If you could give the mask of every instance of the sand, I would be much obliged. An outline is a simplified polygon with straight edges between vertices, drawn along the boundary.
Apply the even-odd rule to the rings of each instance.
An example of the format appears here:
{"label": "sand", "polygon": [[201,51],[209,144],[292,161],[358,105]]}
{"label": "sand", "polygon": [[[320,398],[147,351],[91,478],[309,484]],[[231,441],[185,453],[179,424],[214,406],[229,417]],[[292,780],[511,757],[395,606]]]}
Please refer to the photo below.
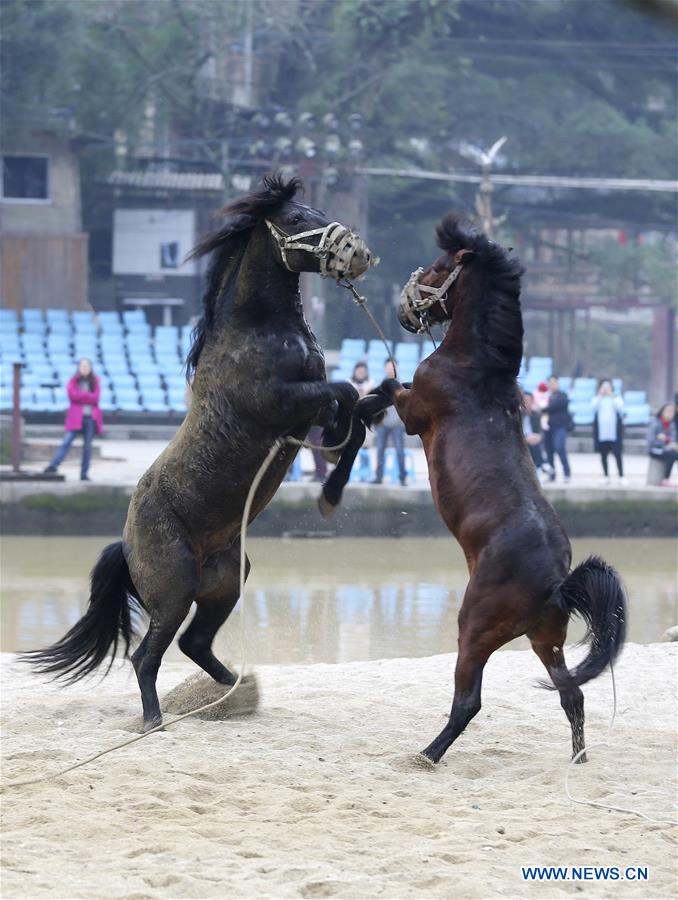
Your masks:
{"label": "sand", "polygon": [[[253,714],[212,721],[189,719],[58,780],[3,792],[2,898],[367,897],[561,897],[584,891],[589,897],[663,897],[676,892],[676,831],[671,825],[653,824],[635,816],[572,805],[562,788],[570,747],[569,728],[555,695],[534,687],[542,669],[531,652],[496,653],[486,669],[483,709],[435,771],[416,767],[412,758],[441,727],[451,694],[454,655],[348,664],[257,668],[260,708]],[[573,793],[640,810],[659,818],[674,817],[677,644],[628,645],[617,667],[619,709],[610,745],[591,750],[589,763],[572,770]],[[114,671],[108,679],[62,689],[40,683],[7,655],[3,663],[3,782],[58,768],[130,736],[130,723],[138,713],[138,693],[128,665]],[[648,865],[648,883],[525,884],[519,867],[526,865]],[[586,687],[588,743],[604,740],[611,711],[610,677],[606,674]],[[160,679],[161,696],[196,670],[190,663],[164,665]]]}

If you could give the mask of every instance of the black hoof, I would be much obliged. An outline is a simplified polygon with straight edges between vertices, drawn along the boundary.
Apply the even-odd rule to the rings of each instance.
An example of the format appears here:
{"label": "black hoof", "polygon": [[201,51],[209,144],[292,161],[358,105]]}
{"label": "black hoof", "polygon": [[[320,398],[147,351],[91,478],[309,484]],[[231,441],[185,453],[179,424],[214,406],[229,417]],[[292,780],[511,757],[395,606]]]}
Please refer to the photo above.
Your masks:
{"label": "black hoof", "polygon": [[418,767],[428,769],[434,769],[436,765],[435,761],[430,758],[425,751],[417,754],[414,758],[414,762]]}
{"label": "black hoof", "polygon": [[144,722],[142,731],[145,733],[151,731],[156,728],[162,725],[163,721],[161,716],[152,719]]}
{"label": "black hoof", "polygon": [[329,519],[333,516],[336,509],[336,505],[331,504],[322,492],[318,498],[318,507],[321,514],[324,519]]}

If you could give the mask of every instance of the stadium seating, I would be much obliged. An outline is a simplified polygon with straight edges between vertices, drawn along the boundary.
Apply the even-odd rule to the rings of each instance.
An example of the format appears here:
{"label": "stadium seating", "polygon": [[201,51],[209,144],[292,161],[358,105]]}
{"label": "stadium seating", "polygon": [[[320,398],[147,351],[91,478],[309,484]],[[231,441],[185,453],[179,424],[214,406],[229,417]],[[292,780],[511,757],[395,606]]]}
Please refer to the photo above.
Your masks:
{"label": "stadium seating", "polygon": [[[106,411],[168,413],[183,414],[186,410],[184,360],[190,348],[193,325],[149,327],[144,310],[101,311],[96,314],[87,310],[69,311],[57,309],[43,310],[27,308],[19,315],[13,310],[0,309],[0,361],[3,373],[0,401],[11,405],[11,363],[15,360],[23,362],[22,389],[25,393],[24,404],[27,411],[62,411],[66,406],[65,385],[75,372],[78,360],[83,357],[90,358],[101,381],[101,407]],[[341,343],[338,367],[330,374],[333,381],[350,379],[356,362],[365,361],[372,380],[378,383],[382,377],[387,351],[380,339],[374,338],[367,343],[361,339],[345,338]],[[561,387],[570,396],[570,408],[577,425],[588,426],[593,420],[591,401],[597,390],[597,379],[562,376]],[[433,341],[405,341],[397,342],[394,349],[400,380],[411,381],[418,364],[435,350]],[[524,390],[534,390],[539,382],[547,380],[553,370],[553,359],[535,356],[522,359],[519,381]],[[651,412],[645,391],[626,390],[623,394],[627,425],[644,425],[650,420]],[[622,397],[623,383],[616,377],[613,381],[615,393]],[[57,384],[57,388],[43,386]]]}

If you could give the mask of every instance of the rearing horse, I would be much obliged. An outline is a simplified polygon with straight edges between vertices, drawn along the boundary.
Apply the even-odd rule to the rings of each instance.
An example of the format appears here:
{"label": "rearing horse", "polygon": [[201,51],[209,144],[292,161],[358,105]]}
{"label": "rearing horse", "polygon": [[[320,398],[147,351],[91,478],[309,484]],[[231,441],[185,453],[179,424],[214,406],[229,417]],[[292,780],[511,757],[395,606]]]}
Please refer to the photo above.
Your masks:
{"label": "rearing horse", "polygon": [[[314,422],[331,427],[337,411],[347,424],[358,394],[349,383],[327,384],[323,354],[305,319],[299,289],[299,273],[307,270],[336,278],[360,275],[373,262],[365,243],[341,224],[328,222],[323,213],[294,200],[302,182],[267,175],[262,189],[237,199],[221,211],[228,219],[226,226],[203,241],[192,255],[212,254],[203,308],[187,363],[192,379],[192,403],[176,436],[140,480],[131,500],[122,540],[105,548],[93,571],[88,611],[59,642],[48,648],[23,655],[40,671],[74,681],[93,671],[122,640],[126,654],[134,635],[131,613],[136,601],[150,616],[149,629],[131,657],[141,690],[145,730],[162,723],[155,679],[163,656],[195,601],[195,615],[178,642],[181,650],[218,682],[234,685],[236,677],[212,654],[213,639],[238,602],[241,519],[247,494],[257,472],[277,438],[287,435],[303,440]],[[264,475],[254,498],[250,522],[269,503],[299,449],[288,444],[281,449]]]}
{"label": "rearing horse", "polygon": [[[521,396],[516,382],[524,346],[520,294],[522,269],[518,261],[484,236],[469,232],[457,217],[449,215],[437,227],[438,244],[444,252],[428,269],[414,273],[402,295],[399,317],[404,328],[417,332],[423,323],[450,322],[440,347],[418,366],[411,387],[389,379],[355,406],[366,422],[393,402],[409,434],[421,436],[428,463],[432,494],[438,513],[465,551],[470,577],[459,616],[459,644],[453,704],[448,723],[422,754],[436,764],[481,708],[482,671],[492,652],[525,633],[560,693],[561,703],[571,725],[574,756],[584,749],[584,703],[580,685],[599,675],[620,651],[625,635],[625,591],[616,572],[600,558],[591,557],[570,572],[571,548],[559,518],[541,490],[521,428]],[[587,657],[569,672],[563,654],[570,614],[577,613],[587,622],[591,644]],[[335,505],[343,485],[330,477],[329,502]],[[350,467],[344,458],[342,471]]]}

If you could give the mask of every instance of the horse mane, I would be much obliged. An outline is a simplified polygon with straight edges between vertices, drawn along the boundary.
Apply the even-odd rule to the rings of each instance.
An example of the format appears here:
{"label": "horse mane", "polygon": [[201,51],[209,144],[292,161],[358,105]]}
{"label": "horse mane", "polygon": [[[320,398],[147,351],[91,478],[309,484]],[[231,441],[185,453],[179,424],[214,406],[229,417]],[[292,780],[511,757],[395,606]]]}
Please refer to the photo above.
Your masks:
{"label": "horse mane", "polygon": [[[213,252],[207,271],[205,291],[202,300],[203,313],[192,331],[192,344],[186,360],[187,379],[190,380],[195,371],[208,334],[214,325],[217,302],[224,286],[224,275],[227,269],[243,252],[253,228],[262,220],[274,214],[281,206],[290,201],[303,189],[303,182],[299,177],[285,178],[280,171],[264,175],[261,188],[235,199],[217,211],[216,215],[227,218],[227,223],[220,229],[204,236],[186,258],[192,261]],[[230,277],[235,276],[235,268]]]}
{"label": "horse mane", "polygon": [[474,259],[469,265],[474,272],[481,274],[483,284],[474,300],[477,305],[476,325],[474,330],[479,346],[482,363],[499,374],[508,375],[515,378],[519,373],[523,350],[523,327],[520,300],[521,278],[524,271],[519,259],[511,255],[507,250],[475,230],[471,223],[462,214],[452,213],[444,217],[436,228],[437,243],[441,249],[451,254],[463,249],[473,250]]}

